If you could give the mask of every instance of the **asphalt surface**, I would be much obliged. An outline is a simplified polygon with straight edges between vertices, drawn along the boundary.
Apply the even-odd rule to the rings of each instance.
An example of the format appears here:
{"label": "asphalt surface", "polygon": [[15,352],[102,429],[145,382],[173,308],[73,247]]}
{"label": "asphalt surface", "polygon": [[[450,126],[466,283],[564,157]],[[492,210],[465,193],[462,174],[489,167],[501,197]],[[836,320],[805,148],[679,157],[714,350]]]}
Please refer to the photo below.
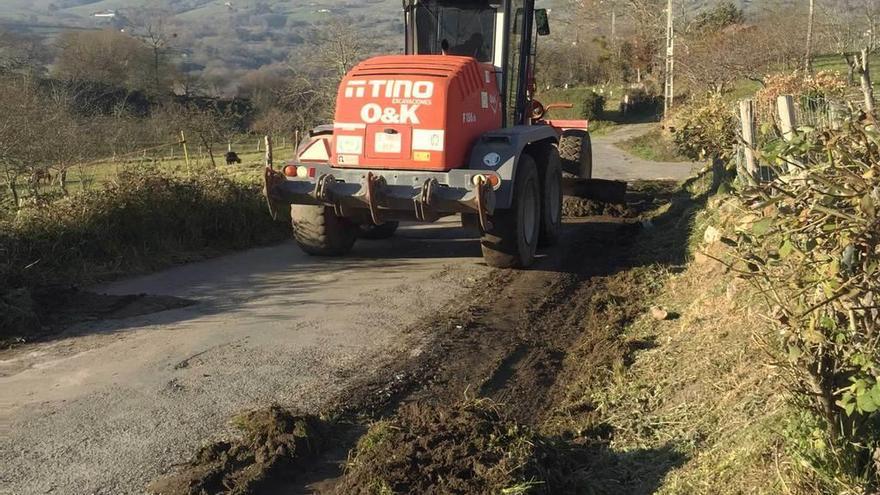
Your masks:
{"label": "asphalt surface", "polygon": [[[80,324],[54,339],[0,353],[0,494],[142,494],[145,485],[169,466],[184,461],[201,444],[230,434],[229,419],[238,412],[275,403],[315,412],[334,399],[351,379],[393,365],[388,356],[422,352],[406,329],[478,283],[491,270],[482,264],[478,243],[451,218],[434,225],[406,225],[392,241],[360,241],[350,257],[331,261],[304,256],[292,243],[238,253],[96,288],[96,292],[118,295],[147,294],[178,297],[194,303],[187,307],[119,320]],[[609,179],[685,179],[691,174],[692,164],[659,164],[631,157],[613,144],[650,127],[629,126],[594,141],[594,176]]]}
{"label": "asphalt surface", "polygon": [[659,125],[650,123],[621,126],[605,135],[592,137],[593,151],[594,177],[598,178],[630,181],[644,179],[667,179],[681,181],[690,177],[694,167],[693,163],[671,162],[652,162],[626,153],[619,148],[616,143],[644,134]]}

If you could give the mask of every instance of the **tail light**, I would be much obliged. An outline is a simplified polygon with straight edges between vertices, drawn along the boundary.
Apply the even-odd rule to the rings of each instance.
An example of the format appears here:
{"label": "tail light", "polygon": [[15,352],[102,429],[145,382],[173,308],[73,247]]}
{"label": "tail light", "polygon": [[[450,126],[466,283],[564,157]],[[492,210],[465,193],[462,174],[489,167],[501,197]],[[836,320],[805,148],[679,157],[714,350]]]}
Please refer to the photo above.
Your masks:
{"label": "tail light", "polygon": [[293,178],[314,178],[316,175],[316,170],[314,167],[298,166],[292,165],[288,165],[284,167],[283,172],[285,176]]}

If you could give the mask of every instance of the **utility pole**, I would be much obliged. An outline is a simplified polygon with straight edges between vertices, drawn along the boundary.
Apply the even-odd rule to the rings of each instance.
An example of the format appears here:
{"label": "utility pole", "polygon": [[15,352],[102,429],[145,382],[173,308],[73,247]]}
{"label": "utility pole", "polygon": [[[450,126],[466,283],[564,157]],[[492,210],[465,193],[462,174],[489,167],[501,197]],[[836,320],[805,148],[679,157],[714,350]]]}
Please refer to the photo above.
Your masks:
{"label": "utility pole", "polygon": [[612,3],[611,22],[611,34],[610,32],[612,50],[616,47],[616,6]]}
{"label": "utility pole", "polygon": [[665,85],[664,106],[664,121],[666,120],[674,102],[674,47],[675,43],[674,34],[674,25],[673,0],[668,0],[667,13],[666,57]]}
{"label": "utility pole", "polygon": [[806,45],[805,58],[805,63],[804,67],[807,74],[812,74],[812,55],[813,35],[815,8],[815,0],[809,0],[809,10]]}

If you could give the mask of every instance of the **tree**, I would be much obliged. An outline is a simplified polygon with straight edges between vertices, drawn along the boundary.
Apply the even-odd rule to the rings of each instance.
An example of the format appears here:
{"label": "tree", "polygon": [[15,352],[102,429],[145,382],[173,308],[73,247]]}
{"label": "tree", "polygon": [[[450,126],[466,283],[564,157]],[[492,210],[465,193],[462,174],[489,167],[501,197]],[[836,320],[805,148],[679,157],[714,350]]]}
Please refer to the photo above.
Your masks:
{"label": "tree", "polygon": [[138,89],[142,88],[149,73],[149,53],[139,41],[123,33],[110,30],[101,31],[71,31],[61,34],[56,43],[58,51],[53,74],[60,79],[76,82],[95,82],[117,87],[124,87],[130,89]]}
{"label": "tree", "polygon": [[39,199],[41,195],[39,184],[41,178],[50,176],[50,168],[62,171],[76,160],[85,157],[89,153],[88,143],[96,134],[84,132],[79,127],[79,122],[69,113],[69,100],[62,88],[41,88],[35,80],[27,78],[8,78],[0,86],[0,111],[6,116],[0,128],[0,164],[6,184],[16,204],[20,204],[19,180],[25,177],[32,197]]}
{"label": "tree", "polygon": [[717,31],[696,31],[682,41],[685,49],[679,52],[678,62],[679,72],[688,82],[691,88],[697,90],[707,90],[710,94],[721,95],[737,80],[746,79],[761,82],[770,66],[778,62],[776,31],[771,23],[759,24],[734,24]]}
{"label": "tree", "polygon": [[876,31],[880,25],[880,3],[875,0],[848,0],[833,4],[824,10],[819,18],[820,22],[817,26],[817,37],[821,47],[829,52],[836,53],[846,60],[848,71],[848,80],[851,85],[855,83],[855,70],[859,64],[858,57],[859,52],[865,47],[872,52],[877,50],[879,38]]}
{"label": "tree", "polygon": [[[325,79],[317,80],[303,76],[290,78],[285,86],[279,90],[276,96],[278,100],[278,108],[287,113],[289,125],[294,129],[306,130],[327,122],[332,121],[335,103],[336,87],[332,80]],[[277,113],[274,120],[278,121]]]}
{"label": "tree", "polygon": [[142,42],[148,49],[151,57],[150,72],[150,84],[144,88],[156,95],[167,93],[174,79],[173,68],[169,60],[169,56],[172,52],[172,42],[177,38],[177,34],[173,31],[169,21],[170,13],[158,4],[131,11],[128,15],[132,34]]}
{"label": "tree", "polygon": [[22,35],[7,31],[0,31],[0,74],[17,73],[23,73],[40,74],[45,71],[45,65],[49,60],[49,55],[41,40],[34,36]]}
{"label": "tree", "polygon": [[362,34],[352,29],[350,23],[343,19],[338,19],[315,27],[312,34],[312,43],[319,48],[312,55],[315,64],[320,67],[332,68],[332,73],[340,80],[359,62],[365,58],[371,51],[370,44]]}
{"label": "tree", "polygon": [[687,34],[695,32],[706,34],[723,29],[729,26],[741,24],[745,23],[745,16],[743,10],[728,0],[721,3],[711,10],[705,11],[698,14],[686,29]]}
{"label": "tree", "polygon": [[[275,103],[271,112],[264,107],[262,118],[257,121],[261,130],[276,129],[280,126],[291,126],[295,129],[308,129],[331,120],[333,115],[337,87],[344,76],[358,63],[374,51],[378,46],[350,27],[350,20],[339,19],[316,25],[305,34],[310,42],[308,48],[301,47],[290,56],[286,72],[280,82],[268,74],[262,81],[263,86],[272,85],[271,93]],[[242,86],[241,91],[255,90],[261,85],[254,85],[252,79]],[[262,98],[266,95],[261,91],[255,95]]]}
{"label": "tree", "polygon": [[616,28],[616,36],[621,38],[620,44],[616,49],[621,51],[616,55],[629,66],[629,73],[651,74],[655,73],[661,60],[660,51],[665,45],[667,15],[666,14],[666,2],[662,0],[620,0],[617,6],[622,13],[622,17],[627,21],[626,26]]}
{"label": "tree", "polygon": [[242,116],[236,113],[237,106],[233,104],[221,105],[219,100],[203,98],[204,99],[195,99],[172,107],[167,110],[174,122],[187,131],[187,135],[195,137],[208,153],[211,161],[212,167],[216,167],[216,159],[214,153],[214,147],[217,143],[229,141],[232,135],[236,133],[236,122],[240,120]]}

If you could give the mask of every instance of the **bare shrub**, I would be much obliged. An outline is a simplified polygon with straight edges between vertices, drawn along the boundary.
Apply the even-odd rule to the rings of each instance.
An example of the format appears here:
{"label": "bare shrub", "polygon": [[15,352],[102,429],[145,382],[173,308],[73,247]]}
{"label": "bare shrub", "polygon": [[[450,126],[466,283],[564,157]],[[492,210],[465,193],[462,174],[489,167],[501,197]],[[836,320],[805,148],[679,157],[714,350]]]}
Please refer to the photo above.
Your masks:
{"label": "bare shrub", "polygon": [[880,157],[880,135],[874,126],[855,120],[840,130],[800,132],[792,141],[776,140],[763,147],[761,160],[776,167],[780,179],[742,193],[743,211],[728,226],[729,237],[723,241],[735,247],[737,261],[731,267],[754,284],[767,306],[766,318],[778,329],[779,341],[767,343],[781,356],[777,364],[787,373],[795,402],[804,414],[791,428],[794,447],[811,470],[807,480],[815,490],[832,488],[835,493],[865,493],[862,489],[879,486],[872,456],[880,444],[880,309]]}

